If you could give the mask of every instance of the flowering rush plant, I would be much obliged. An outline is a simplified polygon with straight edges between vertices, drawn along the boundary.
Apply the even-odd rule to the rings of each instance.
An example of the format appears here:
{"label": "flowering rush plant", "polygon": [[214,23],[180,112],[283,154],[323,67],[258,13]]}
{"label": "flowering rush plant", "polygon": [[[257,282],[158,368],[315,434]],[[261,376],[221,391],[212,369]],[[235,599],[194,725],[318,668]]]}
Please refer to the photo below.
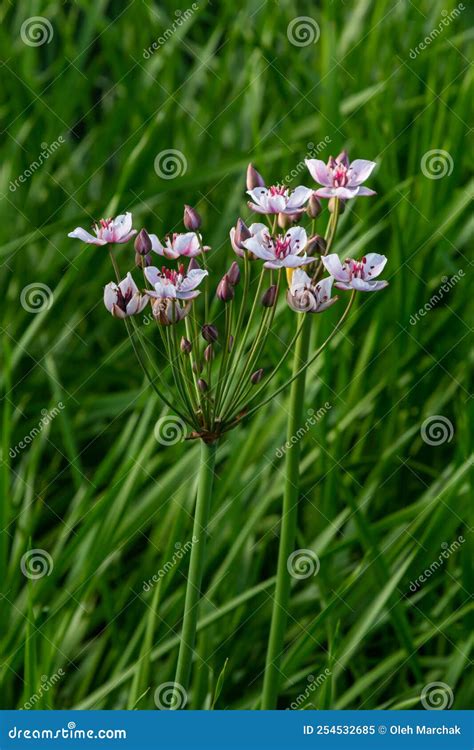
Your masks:
{"label": "flowering rush plant", "polygon": [[[188,439],[200,439],[201,455],[194,527],[196,542],[192,548],[176,677],[176,690],[189,689],[204,559],[204,538],[210,510],[216,444],[224,434],[255,413],[291,384],[288,432],[290,440],[302,420],[305,372],[322,353],[349,315],[356,294],[382,290],[388,283],[379,279],[387,259],[374,251],[359,259],[341,258],[333,249],[339,218],[348,200],[375,193],[364,185],[376,163],[360,159],[350,162],[345,151],[326,163],[313,158],[306,161],[309,175],[318,185],[304,186],[268,185],[251,163],[247,170],[248,208],[257,215],[252,223],[239,218],[229,232],[229,243],[235,256],[223,278],[213,279],[207,265],[212,249],[204,244],[199,213],[186,204],[183,219],[184,231],[159,237],[145,229],[134,228],[131,213],[99,221],[91,233],[78,227],[68,236],[93,245],[108,246],[115,277],[104,288],[105,309],[124,324],[145,376],[163,404],[188,426]],[[285,490],[276,588],[261,708],[274,708],[278,694],[278,665],[284,638],[290,583],[286,562],[294,547],[294,524],[298,495],[299,446],[287,453]],[[313,351],[309,352],[310,328],[313,317],[332,308],[343,307],[328,337]],[[294,332],[277,357],[268,344],[278,316],[286,309],[296,317]],[[122,272],[116,247],[134,240],[134,271]],[[293,372],[283,383],[274,380],[290,356],[294,359]],[[322,199],[328,199],[327,224],[323,234],[315,229],[324,216]],[[152,348],[149,331],[149,321],[156,327],[156,345]],[[169,370],[172,387],[166,390],[163,370]],[[339,298],[347,294],[346,304]]]}

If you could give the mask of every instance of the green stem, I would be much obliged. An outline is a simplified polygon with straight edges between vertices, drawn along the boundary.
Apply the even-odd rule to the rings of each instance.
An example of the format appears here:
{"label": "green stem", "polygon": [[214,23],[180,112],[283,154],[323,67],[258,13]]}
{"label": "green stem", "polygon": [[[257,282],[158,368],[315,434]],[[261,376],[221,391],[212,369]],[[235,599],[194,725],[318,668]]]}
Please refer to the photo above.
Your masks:
{"label": "green stem", "polygon": [[177,691],[188,690],[190,679],[195,640],[202,580],[205,560],[205,544],[211,501],[216,451],[216,443],[207,444],[201,440],[201,451],[198,488],[193,527],[193,545],[191,549],[189,569],[186,590],[183,623],[175,681]]}
{"label": "green stem", "polygon": [[[262,699],[262,710],[275,709],[279,690],[280,674],[279,669],[283,648],[290,594],[291,580],[287,568],[288,557],[294,550],[297,525],[297,517],[299,486],[299,473],[300,441],[298,441],[286,452],[285,478],[286,476],[282,515],[275,595],[274,599],[270,634],[267,652]],[[301,426],[303,416],[305,380],[306,369],[293,381],[291,388],[287,431],[288,445]],[[293,370],[295,375],[307,360],[310,336],[311,316],[305,316],[302,335],[298,338],[295,351]]]}

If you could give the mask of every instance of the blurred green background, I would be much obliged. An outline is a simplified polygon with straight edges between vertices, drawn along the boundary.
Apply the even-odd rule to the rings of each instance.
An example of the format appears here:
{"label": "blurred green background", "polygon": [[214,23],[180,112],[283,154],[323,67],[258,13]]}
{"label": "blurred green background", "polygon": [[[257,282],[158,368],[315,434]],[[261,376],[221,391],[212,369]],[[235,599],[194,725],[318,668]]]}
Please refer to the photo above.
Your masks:
{"label": "blurred green background", "polygon": [[[349,324],[308,376],[307,409],[331,406],[303,438],[298,546],[319,555],[319,575],[295,581],[282,669],[280,708],[430,708],[432,682],[442,682],[441,701],[460,709],[472,706],[472,522],[469,518],[472,403],[468,378],[472,365],[469,253],[473,219],[469,215],[470,23],[467,7],[443,0],[324,2],[202,2],[190,4],[94,1],[66,3],[30,2],[2,4],[0,243],[2,304],[1,625],[1,708],[153,708],[155,691],[173,678],[188,559],[175,554],[191,537],[198,445],[182,441],[165,448],[154,438],[153,425],[165,414],[144,383],[121,324],[104,311],[101,288],[113,277],[106,252],[66,238],[68,231],[108,215],[132,210],[135,223],[159,234],[180,230],[183,202],[200,210],[212,269],[220,274],[233,258],[227,232],[238,215],[250,219],[244,196],[246,164],[252,160],[270,183],[283,179],[310,152],[325,160],[347,146],[351,157],[377,160],[378,168],[370,183],[378,197],[352,201],[341,220],[335,251],[358,256],[370,250],[387,254],[387,291],[359,298]],[[269,627],[278,541],[284,461],[277,451],[285,443],[286,392],[249,424],[228,435],[220,445],[191,705],[210,707],[219,675],[227,661],[218,708],[257,708]],[[23,555],[33,548],[47,552],[48,575],[32,579],[22,573]],[[161,152],[178,150],[177,175],[163,174]],[[171,561],[158,596],[143,585]],[[335,320],[331,312],[314,322],[315,345]],[[278,317],[282,337],[290,333],[295,319],[283,305]],[[116,251],[122,268],[130,266],[128,245]],[[293,184],[313,184],[302,167]],[[54,417],[39,431],[41,417],[55,409]],[[30,23],[40,16],[40,37]]]}

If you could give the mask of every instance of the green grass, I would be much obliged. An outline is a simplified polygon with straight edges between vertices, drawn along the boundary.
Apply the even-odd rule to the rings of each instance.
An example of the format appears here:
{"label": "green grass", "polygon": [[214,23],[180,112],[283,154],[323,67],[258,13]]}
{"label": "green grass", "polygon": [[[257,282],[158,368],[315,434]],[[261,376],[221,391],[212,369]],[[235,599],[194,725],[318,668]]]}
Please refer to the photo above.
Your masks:
{"label": "green grass", "polygon": [[[464,10],[413,60],[409,54],[456,5],[452,2],[323,2],[319,10],[310,2],[203,3],[148,60],[142,51],[172,26],[177,5],[135,1],[129,4],[83,1],[72,4],[24,3],[2,6],[2,140],[1,147],[2,431],[0,563],[2,567],[0,689],[2,708],[21,707],[35,693],[44,692],[36,708],[154,708],[153,692],[174,677],[188,563],[186,554],[148,594],[142,588],[191,537],[199,446],[185,441],[166,448],[156,442],[152,427],[164,412],[145,385],[122,326],[102,307],[102,286],[113,277],[106,251],[66,239],[67,231],[118,211],[133,210],[137,224],[160,234],[180,228],[183,202],[199,207],[215,273],[222,273],[232,258],[227,232],[239,213],[248,218],[243,192],[245,166],[250,159],[270,181],[281,179],[308,153],[308,143],[328,142],[321,159],[348,147],[351,155],[380,162],[372,184],[379,196],[352,202],[341,219],[335,251],[357,255],[373,249],[389,256],[387,291],[358,298],[348,325],[307,376],[307,408],[331,407],[303,438],[298,547],[318,553],[320,574],[294,583],[282,671],[281,709],[305,695],[300,708],[420,708],[423,687],[439,680],[453,690],[455,709],[472,706],[472,541],[470,511],[473,403],[469,396],[471,304],[469,245],[473,232],[468,210],[470,164],[466,136],[470,112],[468,60],[472,32]],[[191,704],[193,708],[258,708],[272,604],[284,463],[276,453],[286,440],[287,391],[247,425],[229,434],[219,446]],[[288,43],[287,26],[295,16],[313,16],[320,26],[319,42],[301,47]],[[20,27],[32,15],[47,16],[54,30],[51,42],[34,48],[21,42]],[[30,582],[21,572],[21,557],[30,548],[46,549],[55,564],[49,575]],[[184,153],[188,167],[181,177],[165,181],[153,170],[156,154],[171,147]],[[19,300],[25,286],[39,281],[53,291],[53,306],[37,314],[25,311]],[[453,425],[452,439],[432,447],[422,440],[421,424],[432,415],[442,415]],[[453,169],[439,180],[425,177],[420,164],[430,149],[447,151]],[[465,540],[415,593],[409,587],[461,534]],[[45,163],[13,191],[10,186],[38,157],[43,143],[50,144],[65,139]],[[9,453],[60,401],[65,408],[13,459]],[[443,277],[465,273],[414,326],[409,320],[439,290]],[[332,311],[316,320],[313,350],[336,318]],[[283,338],[289,335],[295,318],[283,307],[277,318]],[[310,687],[325,668],[331,675],[317,688]],[[47,693],[39,685],[63,671]],[[119,263],[126,267],[127,248],[118,250]],[[295,183],[312,184],[303,169]]]}

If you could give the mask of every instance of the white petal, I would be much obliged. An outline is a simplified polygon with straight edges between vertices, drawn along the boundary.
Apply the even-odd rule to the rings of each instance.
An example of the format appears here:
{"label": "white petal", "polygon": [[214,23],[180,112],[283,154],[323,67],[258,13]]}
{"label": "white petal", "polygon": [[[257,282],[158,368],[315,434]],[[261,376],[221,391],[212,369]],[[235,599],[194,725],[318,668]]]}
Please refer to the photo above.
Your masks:
{"label": "white petal", "polygon": [[145,277],[149,283],[153,286],[159,281],[161,275],[159,271],[156,267],[151,266],[144,269],[144,273]]}
{"label": "white petal", "polygon": [[325,187],[331,187],[333,183],[332,174],[327,165],[322,160],[314,159],[308,159],[304,161],[310,173],[314,180]]}
{"label": "white petal", "polygon": [[110,282],[105,286],[104,291],[104,304],[108,311],[111,312],[113,311],[113,307],[117,301],[117,286],[114,282]]}
{"label": "white petal", "polygon": [[256,204],[261,207],[266,208],[266,201],[268,193],[268,188],[258,187],[247,191],[247,192]]}
{"label": "white petal", "polygon": [[313,191],[306,187],[302,186],[298,186],[291,194],[286,207],[287,210],[300,208],[310,197]]}
{"label": "white petal", "polygon": [[375,167],[376,163],[372,161],[360,159],[357,159],[350,163],[349,174],[349,180],[348,185],[351,187],[360,185],[367,180]]}
{"label": "white petal", "polygon": [[76,238],[81,240],[89,244],[102,245],[107,244],[107,241],[99,238],[91,234],[85,230],[79,227],[67,234],[71,238]]}
{"label": "white petal", "polygon": [[368,253],[365,257],[365,263],[363,263],[363,278],[366,280],[371,280],[376,277],[380,275],[384,268],[386,264],[387,260],[386,256],[376,253]]}
{"label": "white petal", "polygon": [[347,269],[343,269],[343,265],[340,260],[337,254],[331,254],[321,258],[323,264],[327,271],[338,281],[347,283],[351,277],[350,273]]}
{"label": "white petal", "polygon": [[290,242],[290,250],[291,254],[297,254],[303,251],[306,246],[307,242],[307,236],[306,232],[304,228],[299,226],[289,228],[285,236],[289,238]]}

